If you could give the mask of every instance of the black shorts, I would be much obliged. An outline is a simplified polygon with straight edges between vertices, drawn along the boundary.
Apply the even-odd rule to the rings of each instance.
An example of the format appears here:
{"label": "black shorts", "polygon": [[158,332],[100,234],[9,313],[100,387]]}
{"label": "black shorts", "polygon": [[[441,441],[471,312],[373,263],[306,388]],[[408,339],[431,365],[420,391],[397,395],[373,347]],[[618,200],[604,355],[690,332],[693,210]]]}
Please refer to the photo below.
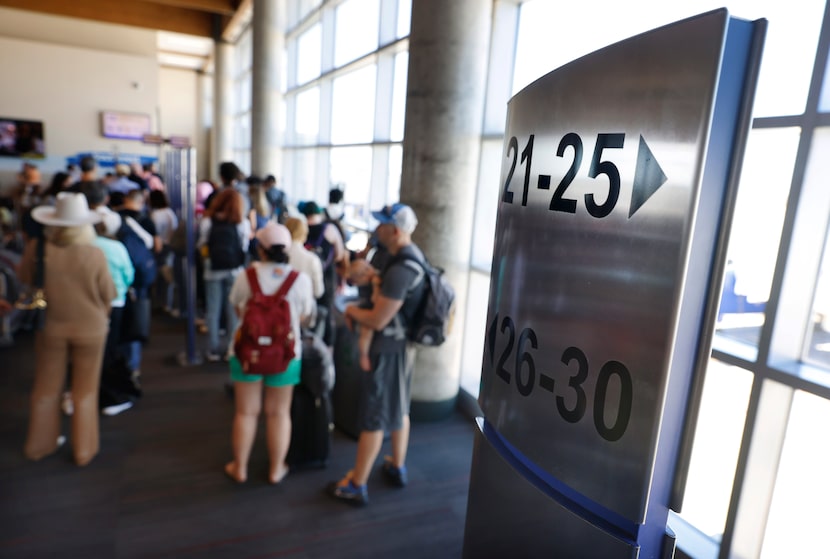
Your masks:
{"label": "black shorts", "polygon": [[402,417],[409,414],[411,379],[411,367],[407,366],[407,352],[405,347],[398,352],[374,354],[371,356],[372,372],[364,373],[362,387],[360,429],[364,431],[396,431],[402,427]]}

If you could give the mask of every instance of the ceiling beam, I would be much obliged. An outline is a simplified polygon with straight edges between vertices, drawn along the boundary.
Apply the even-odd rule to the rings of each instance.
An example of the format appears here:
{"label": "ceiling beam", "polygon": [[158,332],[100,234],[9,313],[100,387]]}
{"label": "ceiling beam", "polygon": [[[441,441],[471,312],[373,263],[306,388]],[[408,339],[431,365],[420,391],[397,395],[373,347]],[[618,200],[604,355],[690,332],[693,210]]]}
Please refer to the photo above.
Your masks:
{"label": "ceiling beam", "polygon": [[129,1],[95,0],[0,0],[0,6],[43,13],[92,20],[102,22],[209,37],[213,37],[213,14],[160,3],[133,0]]}
{"label": "ceiling beam", "polygon": [[233,15],[239,2],[232,0],[143,0],[147,2],[201,11],[229,16]]}

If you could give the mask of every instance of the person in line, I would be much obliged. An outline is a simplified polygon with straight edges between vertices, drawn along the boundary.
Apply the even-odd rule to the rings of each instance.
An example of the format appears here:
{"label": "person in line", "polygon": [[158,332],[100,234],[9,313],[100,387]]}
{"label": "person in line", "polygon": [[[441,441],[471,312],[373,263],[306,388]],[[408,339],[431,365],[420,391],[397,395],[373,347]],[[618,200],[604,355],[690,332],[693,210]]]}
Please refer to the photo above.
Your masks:
{"label": "person in line", "polygon": [[[305,220],[297,217],[288,217],[285,221],[285,225],[291,233],[292,241],[289,251],[290,262],[295,269],[305,273],[310,277],[312,282],[313,294],[316,300],[324,294],[324,286],[322,264],[318,256],[304,247],[308,234],[308,226]],[[315,312],[311,322],[313,324],[316,317],[316,306]]]}
{"label": "person in line", "polygon": [[70,183],[71,177],[68,173],[62,172],[58,172],[53,175],[49,188],[43,193],[43,204],[54,205],[56,197],[60,192],[67,191],[71,185]]}
{"label": "person in line", "polygon": [[175,286],[173,268],[175,256],[170,245],[172,237],[178,226],[178,218],[175,212],[170,208],[166,193],[162,190],[151,190],[149,194],[150,218],[154,224],[159,242],[159,249],[155,252],[157,265],[159,272],[155,287],[155,298],[160,307],[167,313],[172,309]]}
{"label": "person in line", "polygon": [[[263,408],[266,416],[266,436],[269,460],[268,481],[273,484],[281,483],[290,470],[285,461],[290,442],[291,428],[290,409],[294,386],[300,382],[302,346],[301,323],[308,319],[315,305],[310,278],[301,272],[285,295],[290,308],[295,356],[285,371],[277,371],[268,375],[250,375],[243,372],[241,364],[235,356],[231,356],[230,363],[231,377],[234,383],[235,412],[232,431],[233,460],[225,465],[224,471],[228,477],[241,484],[247,480],[249,455],[256,435],[258,418]],[[282,225],[270,222],[256,233],[259,260],[252,263],[260,288],[265,295],[275,294],[293,268],[289,263],[288,249],[292,241],[290,232]],[[246,274],[239,274],[234,282],[229,299],[240,318],[244,317],[246,304],[251,296],[251,288]]]}
{"label": "person in line", "polygon": [[322,262],[324,283],[324,295],[318,299],[318,318],[316,330],[323,340],[327,347],[332,348],[334,344],[335,326],[333,309],[334,301],[339,281],[338,268],[347,269],[349,257],[344,241],[336,225],[325,220],[325,214],[315,201],[307,201],[299,208],[302,214],[306,216],[309,231],[306,243],[306,248],[316,253]]}
{"label": "person in line", "polygon": [[[232,306],[228,301],[228,296],[236,278],[244,268],[245,258],[251,234],[250,222],[244,218],[242,198],[235,188],[224,188],[217,193],[206,210],[199,224],[199,235],[197,246],[205,258],[203,273],[206,297],[206,319],[209,343],[206,359],[210,362],[218,362],[228,353],[220,345],[220,316],[224,314],[226,330],[229,338],[236,328],[237,318]],[[225,234],[231,226],[234,234]]]}
{"label": "person in line", "polygon": [[[101,221],[94,226],[97,234],[95,243],[103,252],[107,260],[108,267],[116,289],[116,297],[112,300],[109,321],[109,329],[106,341],[100,385],[99,407],[104,415],[113,416],[129,409],[134,405],[134,400],[141,396],[140,390],[135,386],[131,371],[127,365],[127,357],[120,352],[122,318],[126,301],[127,292],[134,279],[135,270],[126,247],[115,238],[122,224],[121,216],[107,207],[107,187],[99,181],[81,183],[81,189],[91,210],[99,214]],[[72,415],[74,409],[71,398],[67,398],[66,393],[61,407],[67,415]]]}
{"label": "person in line", "polygon": [[408,265],[399,257],[406,256],[423,261],[423,253],[413,242],[411,236],[418,223],[415,213],[409,206],[398,203],[371,214],[379,223],[376,231],[377,239],[393,257],[381,273],[380,290],[371,309],[361,308],[356,304],[347,305],[344,314],[348,325],[355,323],[374,331],[370,351],[371,369],[362,379],[360,411],[360,432],[354,467],[340,480],[327,486],[329,496],[356,505],[368,504],[367,481],[374,463],[381,449],[385,431],[391,432],[392,456],[385,456],[381,471],[388,483],[397,487],[404,487],[407,483],[406,458],[410,427],[409,414],[412,358],[406,339],[407,317],[412,317],[424,292],[423,271]]}
{"label": "person in line", "polygon": [[200,180],[196,186],[196,196],[195,211],[197,219],[201,218],[207,206],[207,200],[212,199],[212,196],[217,189],[217,187],[211,180]]}
{"label": "person in line", "polygon": [[204,202],[205,209],[210,206],[214,197],[222,190],[227,189],[234,189],[240,194],[242,201],[242,215],[247,216],[251,206],[247,190],[247,185],[244,181],[245,175],[234,162],[227,161],[221,163],[219,167],[219,172],[221,184]]}
{"label": "person in line", "polygon": [[[45,226],[44,267],[44,291],[48,306],[43,329],[37,332],[35,342],[35,377],[31,395],[30,422],[24,449],[25,456],[31,460],[39,460],[55,452],[63,442],[60,433],[60,400],[67,373],[67,362],[71,359],[73,408],[71,442],[75,461],[80,467],[87,464],[100,452],[98,397],[102,363],[108,327],[111,302],[117,294],[104,253],[93,244],[96,237],[92,225],[100,220],[100,215],[89,210],[85,197],[81,193],[58,193],[55,206],[39,206],[32,211],[32,218]],[[37,261],[37,239],[27,243],[18,273],[22,281],[31,285],[35,276]]]}
{"label": "person in line", "polygon": [[147,162],[142,165],[140,174],[145,180],[150,190],[158,190],[165,191],[166,189],[162,176],[156,172],[156,167],[154,162]]}
{"label": "person in line", "polygon": [[[147,249],[157,254],[161,249],[161,240],[156,231],[155,223],[146,214],[144,193],[139,189],[133,189],[126,194],[118,212],[126,226],[132,229],[143,241]],[[139,382],[142,357],[142,342],[133,340],[123,344],[123,351],[126,356],[135,382]],[[135,288],[135,294],[137,299],[149,298],[149,286],[140,288]]]}
{"label": "person in line", "polygon": [[[78,180],[78,183],[94,181],[98,179],[98,167],[96,159],[90,155],[86,155],[81,158],[79,164],[80,172],[80,176]],[[77,183],[72,187],[76,188]]]}
{"label": "person in line", "polygon": [[277,186],[277,180],[274,175],[270,174],[264,179],[263,186],[263,190],[265,191],[267,199],[273,211],[273,218],[279,223],[284,224],[287,217],[288,206],[287,201],[287,197],[284,191]]}
{"label": "person in line", "polygon": [[131,170],[129,165],[125,163],[120,163],[115,166],[115,178],[108,185],[110,194],[118,193],[126,196],[130,192],[134,190],[138,190],[143,193],[141,185],[130,179]]}
{"label": "person in line", "polygon": [[248,213],[247,217],[251,225],[252,237],[248,252],[251,259],[255,260],[258,256],[255,233],[272,219],[272,211],[262,186],[262,181],[258,176],[251,175],[245,180],[249,187],[248,192],[249,199],[251,203],[251,208]]}
{"label": "person in line", "polygon": [[17,176],[18,182],[17,188],[13,193],[14,207],[19,223],[27,213],[34,207],[41,204],[42,189],[41,186],[41,174],[37,166],[28,162],[24,162],[20,171]]}
{"label": "person in line", "polygon": [[[128,288],[133,283],[135,271],[127,249],[115,237],[122,224],[121,216],[101,204],[94,209],[101,217],[101,221],[95,225],[97,236],[95,244],[104,252],[117,294],[111,304],[109,330],[105,347],[100,388],[99,406],[103,415],[114,416],[133,407],[136,399],[140,398],[142,394],[136,383],[125,357],[119,354],[118,348],[121,341],[121,326]],[[99,183],[102,194],[106,187]]]}
{"label": "person in line", "polygon": [[138,187],[145,193],[149,190],[149,186],[142,173],[142,169],[141,164],[137,162],[132,162],[129,166],[130,171],[127,177],[128,179],[138,185]]}

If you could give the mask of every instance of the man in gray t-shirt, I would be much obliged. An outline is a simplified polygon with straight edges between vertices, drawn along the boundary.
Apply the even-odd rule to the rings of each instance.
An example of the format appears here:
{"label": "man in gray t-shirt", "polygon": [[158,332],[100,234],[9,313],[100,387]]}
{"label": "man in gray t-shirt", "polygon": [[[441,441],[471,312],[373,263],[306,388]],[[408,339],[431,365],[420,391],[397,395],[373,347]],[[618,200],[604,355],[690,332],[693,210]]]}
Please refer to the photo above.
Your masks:
{"label": "man in gray t-shirt", "polygon": [[423,261],[423,255],[418,247],[412,243],[411,235],[417,224],[417,218],[409,206],[398,203],[371,214],[379,221],[376,233],[378,240],[392,255],[381,273],[380,292],[371,308],[361,308],[355,304],[347,306],[344,313],[348,324],[358,323],[362,327],[370,328],[375,331],[370,350],[372,369],[363,376],[360,404],[360,432],[354,468],[339,481],[329,485],[328,492],[334,498],[356,505],[365,505],[368,501],[367,483],[370,472],[382,446],[385,431],[391,431],[392,455],[385,457],[382,469],[383,476],[394,486],[403,487],[407,481],[405,462],[409,436],[409,406],[411,375],[410,360],[407,356],[407,317],[411,317],[423,293],[423,268],[409,258]]}

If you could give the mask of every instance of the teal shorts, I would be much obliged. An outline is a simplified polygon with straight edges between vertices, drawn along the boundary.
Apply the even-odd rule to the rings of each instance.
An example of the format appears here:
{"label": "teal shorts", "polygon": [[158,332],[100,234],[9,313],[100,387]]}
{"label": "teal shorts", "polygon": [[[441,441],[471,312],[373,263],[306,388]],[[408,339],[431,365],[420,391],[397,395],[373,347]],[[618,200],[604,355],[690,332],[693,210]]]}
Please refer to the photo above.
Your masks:
{"label": "teal shorts", "polygon": [[293,386],[300,383],[301,373],[301,359],[293,359],[284,372],[266,375],[246,374],[243,370],[240,362],[236,356],[231,356],[229,363],[230,365],[230,377],[235,382],[244,382],[249,383],[263,381],[265,386],[272,387]]}

